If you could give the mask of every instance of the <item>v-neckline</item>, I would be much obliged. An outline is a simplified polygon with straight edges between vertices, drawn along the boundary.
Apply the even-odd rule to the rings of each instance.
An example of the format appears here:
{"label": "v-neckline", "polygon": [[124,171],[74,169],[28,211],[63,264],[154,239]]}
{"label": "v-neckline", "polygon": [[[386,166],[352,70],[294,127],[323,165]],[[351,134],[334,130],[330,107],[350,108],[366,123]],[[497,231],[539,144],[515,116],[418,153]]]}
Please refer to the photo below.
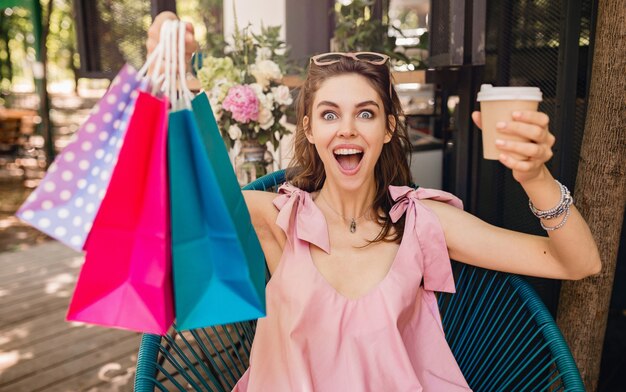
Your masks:
{"label": "v-neckline", "polygon": [[[306,251],[309,265],[314,271],[315,276],[320,280],[325,287],[337,297],[348,303],[357,303],[371,296],[372,296],[382,288],[390,278],[398,261],[401,251],[403,251],[403,247],[405,236],[407,235],[407,231],[405,230],[395,256],[387,272],[383,278],[363,294],[355,298],[349,297],[337,290],[320,271],[313,261],[313,257],[311,251],[311,245],[318,246],[305,240],[303,242],[307,242]],[[316,209],[322,218],[325,226],[330,246],[330,237],[328,223],[325,216],[322,211],[316,203],[311,193],[305,191],[305,197],[309,198],[312,205]]]}
{"label": "v-neckline", "polygon": [[333,293],[336,297],[340,298],[346,302],[353,303],[359,302],[373,295],[377,292],[380,291],[389,279],[399,261],[398,260],[403,249],[405,231],[399,246],[386,274],[382,279],[364,293],[357,297],[353,298],[349,297],[341,292],[329,282],[327,278],[323,275],[314,262],[310,247],[315,245],[307,242],[306,251],[308,259],[308,264],[314,271],[316,277],[322,282],[325,287]]}

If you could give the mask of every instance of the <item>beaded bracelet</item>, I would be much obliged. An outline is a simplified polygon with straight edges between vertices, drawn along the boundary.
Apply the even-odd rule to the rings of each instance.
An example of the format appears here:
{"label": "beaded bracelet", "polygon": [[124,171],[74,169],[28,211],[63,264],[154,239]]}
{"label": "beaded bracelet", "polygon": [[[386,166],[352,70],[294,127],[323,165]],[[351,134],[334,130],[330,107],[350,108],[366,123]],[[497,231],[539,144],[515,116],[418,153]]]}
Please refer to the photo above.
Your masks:
{"label": "beaded bracelet", "polygon": [[[554,207],[548,210],[538,210],[529,199],[529,206],[531,211],[536,217],[540,219],[540,222],[542,228],[547,231],[554,231],[564,226],[570,214],[570,207],[573,203],[573,199],[567,187],[562,184],[557,180],[555,180],[561,191],[561,195],[559,203]],[[556,218],[563,215],[565,214],[561,222],[554,226],[546,226],[541,220],[548,220]]]}
{"label": "beaded bracelet", "polygon": [[570,209],[568,208],[561,222],[554,226],[546,226],[540,219],[540,224],[543,229],[547,231],[553,231],[558,229],[564,226],[570,214]]}
{"label": "beaded bracelet", "polygon": [[555,180],[559,187],[561,191],[561,195],[559,203],[554,207],[548,210],[538,210],[533,204],[531,200],[529,200],[529,207],[531,211],[537,218],[542,219],[548,220],[553,219],[560,216],[569,211],[569,208],[573,202],[573,199],[567,187],[562,184],[557,180]]}

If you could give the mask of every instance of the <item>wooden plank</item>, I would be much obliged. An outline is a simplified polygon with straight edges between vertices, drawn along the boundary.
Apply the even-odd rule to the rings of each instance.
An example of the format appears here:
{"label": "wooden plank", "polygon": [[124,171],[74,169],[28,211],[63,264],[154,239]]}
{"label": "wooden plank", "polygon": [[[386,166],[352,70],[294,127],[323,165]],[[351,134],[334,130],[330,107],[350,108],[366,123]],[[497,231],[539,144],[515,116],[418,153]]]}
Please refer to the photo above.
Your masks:
{"label": "wooden plank", "polygon": [[4,294],[0,299],[0,310],[5,309],[20,303],[31,303],[44,298],[58,297],[61,298],[70,298],[74,290],[78,274],[78,272],[74,273],[67,271],[54,274],[49,281],[43,282],[36,282],[24,283],[24,287],[19,287],[17,284],[10,288],[2,287],[2,293]]}
{"label": "wooden plank", "polygon": [[8,252],[0,253],[0,273],[13,272],[17,267],[30,265],[34,263],[47,263],[56,260],[60,260],[73,257],[78,257],[83,254],[73,250],[57,242],[52,241],[28,248],[22,251]]}
{"label": "wooden plank", "polygon": [[47,242],[18,251],[10,251],[0,253],[0,261],[2,264],[0,271],[4,272],[13,270],[13,267],[31,264],[34,262],[40,262],[44,263],[52,260],[56,260],[81,255],[81,253],[68,248],[56,242]]}
{"label": "wooden plank", "polygon": [[12,281],[15,279],[23,279],[23,277],[31,277],[32,271],[43,270],[60,266],[64,266],[73,261],[71,257],[64,257],[62,258],[56,258],[48,260],[39,260],[26,264],[20,264],[5,268],[4,270],[0,272],[0,284]]}
{"label": "wooden plank", "polygon": [[66,333],[59,337],[55,336],[48,340],[32,346],[19,348],[18,353],[21,359],[16,365],[4,370],[0,381],[0,385],[13,383],[24,378],[31,377],[44,370],[60,365],[85,352],[91,352],[101,347],[105,347],[129,336],[137,336],[137,333],[118,330],[99,328],[87,328]]}
{"label": "wooden plank", "polygon": [[93,349],[87,350],[83,350],[71,359],[64,362],[56,364],[43,370],[38,371],[34,377],[27,377],[4,384],[0,384],[0,389],[4,389],[12,391],[27,391],[31,392],[47,390],[48,386],[60,383],[69,378],[83,373],[96,371],[104,364],[115,361],[119,358],[125,355],[129,355],[137,351],[139,336],[135,334],[116,339],[116,341],[106,345],[96,345]]}
{"label": "wooden plank", "polygon": [[66,266],[62,269],[50,273],[47,279],[40,281],[35,281],[11,284],[2,287],[2,291],[3,295],[0,299],[0,304],[5,308],[20,302],[29,302],[39,298],[46,298],[50,296],[69,298],[73,292],[80,271],[69,270]]}
{"label": "wooden plank", "polygon": [[12,262],[13,265],[3,265],[3,268],[0,272],[0,278],[4,283],[8,278],[17,279],[27,275],[33,271],[44,268],[54,268],[60,265],[71,266],[76,266],[77,269],[83,264],[84,256],[77,254],[63,254],[59,255],[44,255],[40,258],[28,259],[21,258],[15,258],[22,261],[16,262]]}
{"label": "wooden plank", "polygon": [[20,288],[19,291],[8,292],[7,297],[4,297],[0,303],[2,309],[7,308],[16,304],[24,302],[32,303],[43,298],[47,298],[51,296],[66,298],[70,298],[74,290],[76,281],[76,276],[69,273],[57,275],[55,279],[48,282],[43,282],[36,284],[30,285],[30,287]]}
{"label": "wooden plank", "polygon": [[0,328],[2,328],[26,321],[36,317],[43,313],[49,312],[62,311],[67,308],[69,301],[67,298],[59,298],[51,297],[49,301],[35,304],[32,307],[29,303],[24,303],[16,309],[15,308],[13,313],[7,313],[3,310],[0,315]]}
{"label": "wooden plank", "polygon": [[0,328],[0,349],[4,351],[11,350],[18,347],[38,342],[38,341],[47,339],[52,335],[66,333],[76,328],[89,328],[86,325],[72,322],[65,322],[65,309],[59,311],[48,313],[43,313],[34,318],[17,323],[6,327]]}
{"label": "wooden plank", "polygon": [[62,275],[66,274],[77,277],[81,267],[68,261],[65,262],[50,266],[43,266],[33,270],[25,272],[24,274],[15,274],[13,277],[9,276],[2,278],[2,282],[0,282],[0,287],[2,291],[2,298],[5,299],[12,293],[18,293],[23,290],[27,290],[31,286],[39,284],[44,284],[58,280]]}
{"label": "wooden plank", "polygon": [[105,364],[101,364],[97,369],[89,370],[74,376],[65,379],[52,385],[46,385],[45,392],[89,391],[87,392],[132,392],[134,384],[135,372],[139,342],[137,342],[136,350],[129,354],[125,354]]}

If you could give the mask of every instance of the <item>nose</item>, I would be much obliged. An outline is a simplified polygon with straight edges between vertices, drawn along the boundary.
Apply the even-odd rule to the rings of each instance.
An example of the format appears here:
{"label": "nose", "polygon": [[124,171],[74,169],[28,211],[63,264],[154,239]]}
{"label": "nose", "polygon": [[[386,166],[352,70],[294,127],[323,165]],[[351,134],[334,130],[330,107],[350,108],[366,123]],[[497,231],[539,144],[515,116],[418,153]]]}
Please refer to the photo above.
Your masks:
{"label": "nose", "polygon": [[357,135],[356,125],[354,119],[350,118],[346,118],[340,125],[340,127],[337,133],[338,136],[346,138],[347,137],[353,137]]}

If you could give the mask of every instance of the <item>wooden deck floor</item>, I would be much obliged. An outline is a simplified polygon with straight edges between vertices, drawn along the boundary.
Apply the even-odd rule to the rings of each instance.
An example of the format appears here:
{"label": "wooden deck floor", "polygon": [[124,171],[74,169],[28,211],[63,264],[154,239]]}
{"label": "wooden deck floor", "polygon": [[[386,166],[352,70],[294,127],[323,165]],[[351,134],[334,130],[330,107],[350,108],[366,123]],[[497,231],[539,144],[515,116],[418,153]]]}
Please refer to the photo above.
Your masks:
{"label": "wooden deck floor", "polygon": [[56,242],[51,241],[19,252],[0,253],[0,391],[84,391],[97,392],[132,391],[137,350],[139,346],[140,335],[136,333],[66,322],[64,318],[80,267],[84,256]]}

